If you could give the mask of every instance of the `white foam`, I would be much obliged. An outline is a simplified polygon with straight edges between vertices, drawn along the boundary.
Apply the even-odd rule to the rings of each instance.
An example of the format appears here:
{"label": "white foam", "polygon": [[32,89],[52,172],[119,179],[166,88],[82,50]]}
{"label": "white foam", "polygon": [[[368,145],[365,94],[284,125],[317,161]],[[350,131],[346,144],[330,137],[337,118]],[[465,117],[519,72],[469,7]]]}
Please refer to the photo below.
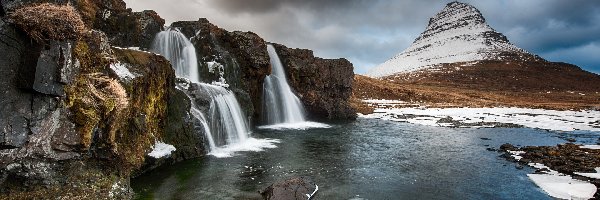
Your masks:
{"label": "white foam", "polygon": [[[393,121],[405,121],[411,123],[435,126],[448,126],[443,123],[437,123],[441,119],[451,117],[455,121],[466,123],[480,123],[484,122],[493,123],[500,123],[520,125],[526,127],[543,129],[547,130],[568,131],[582,130],[587,131],[600,131],[600,124],[597,122],[600,117],[600,111],[562,111],[538,109],[516,108],[395,108],[393,109],[376,109],[373,114],[365,115],[358,115],[362,118],[375,118]],[[415,115],[420,117],[414,118]]]}
{"label": "white foam", "polygon": [[156,158],[160,158],[171,155],[172,152],[177,150],[176,149],[173,145],[167,144],[163,142],[156,142],[154,146],[153,145],[153,150],[147,155]]}
{"label": "white foam", "polygon": [[288,123],[283,123],[271,125],[260,126],[257,128],[261,129],[282,130],[305,130],[309,129],[326,128],[331,128],[331,126],[330,125],[316,122],[304,121],[306,122]]}
{"label": "white foam", "polygon": [[207,154],[220,158],[231,157],[236,155],[236,152],[246,152],[251,151],[256,152],[263,151],[266,149],[277,148],[276,143],[280,143],[280,140],[276,139],[267,139],[248,138],[241,142],[223,146],[217,147]]}

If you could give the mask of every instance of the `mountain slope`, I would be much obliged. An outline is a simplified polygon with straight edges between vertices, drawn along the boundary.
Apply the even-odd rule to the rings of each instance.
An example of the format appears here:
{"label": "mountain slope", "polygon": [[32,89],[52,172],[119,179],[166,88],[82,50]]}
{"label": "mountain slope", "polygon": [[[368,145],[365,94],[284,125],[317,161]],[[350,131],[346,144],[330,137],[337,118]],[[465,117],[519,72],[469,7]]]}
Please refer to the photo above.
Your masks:
{"label": "mountain slope", "polygon": [[517,47],[509,42],[507,38],[502,34],[497,32],[487,24],[485,19],[479,11],[474,7],[464,3],[456,2],[448,3],[445,8],[430,19],[427,29],[414,41],[412,45],[402,52],[384,63],[370,70],[367,75],[373,77],[382,77],[400,73],[412,72],[417,70],[431,68],[443,63],[450,63],[483,60],[501,60],[544,61],[539,57],[531,54],[522,49]]}
{"label": "mountain slope", "polygon": [[427,30],[420,35],[411,46],[398,55],[370,71],[368,74],[371,78],[360,76],[355,77],[353,93],[354,106],[362,112],[369,106],[360,100],[369,99],[392,99],[406,102],[406,106],[421,105],[437,107],[495,107],[500,106],[555,109],[600,109],[600,76],[570,64],[558,62],[549,62],[538,56],[529,53],[511,44],[505,36],[491,28],[477,9],[465,3],[452,2],[430,20]]}

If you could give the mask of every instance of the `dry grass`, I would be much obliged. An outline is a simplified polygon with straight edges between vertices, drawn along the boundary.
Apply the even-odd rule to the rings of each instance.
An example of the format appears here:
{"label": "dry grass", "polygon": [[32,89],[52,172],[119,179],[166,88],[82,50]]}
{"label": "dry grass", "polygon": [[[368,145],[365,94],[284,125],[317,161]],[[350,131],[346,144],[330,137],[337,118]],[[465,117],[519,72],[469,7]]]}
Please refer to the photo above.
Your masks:
{"label": "dry grass", "polygon": [[116,132],[120,127],[122,120],[127,113],[126,110],[130,103],[126,90],[120,85],[118,81],[100,73],[93,73],[80,75],[76,84],[67,87],[65,91],[69,94],[67,106],[75,111],[75,121],[79,126],[77,131],[81,133],[82,143],[86,148],[90,147],[92,140],[92,132],[99,123],[107,127],[108,135],[102,136],[105,142],[111,144],[114,142]]}
{"label": "dry grass", "polygon": [[60,5],[48,3],[42,3],[44,4],[28,5],[19,8],[8,14],[11,21],[23,30],[33,39],[41,43],[48,39],[53,40],[75,40],[88,30],[87,29],[78,12],[71,5]]}
{"label": "dry grass", "polygon": [[[415,104],[434,107],[496,107],[500,106],[551,109],[561,110],[572,109],[596,109],[600,108],[600,94],[588,91],[576,91],[566,92],[555,91],[548,93],[544,90],[538,91],[534,90],[520,91],[500,91],[490,89],[490,86],[483,84],[477,85],[481,88],[472,89],[465,86],[461,87],[456,85],[458,82],[434,84],[430,82],[427,84],[407,82],[403,82],[399,79],[391,80],[382,80],[356,75],[354,80],[353,89],[353,98],[360,100],[363,99],[377,99],[400,100]],[[369,112],[360,101],[356,101],[351,105],[364,114]],[[586,93],[586,95],[580,95],[579,92]]]}
{"label": "dry grass", "polygon": [[128,106],[129,102],[126,91],[120,83],[115,79],[110,78],[104,75],[98,74],[90,74],[88,78],[92,81],[88,86],[88,89],[98,102],[102,102],[104,106],[104,111],[109,119],[108,123],[109,127],[108,139],[112,144],[115,140],[115,132],[121,127],[118,127],[119,121],[122,116],[123,112]]}

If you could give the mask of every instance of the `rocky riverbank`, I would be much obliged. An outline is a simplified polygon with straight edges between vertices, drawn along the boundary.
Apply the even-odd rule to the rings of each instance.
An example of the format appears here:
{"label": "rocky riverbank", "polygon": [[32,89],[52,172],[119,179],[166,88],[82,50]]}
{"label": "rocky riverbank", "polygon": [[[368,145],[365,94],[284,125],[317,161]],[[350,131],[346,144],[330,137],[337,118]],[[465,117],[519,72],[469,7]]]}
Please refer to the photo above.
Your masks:
{"label": "rocky riverbank", "polygon": [[[585,181],[581,184],[590,183],[596,186],[596,188],[600,187],[600,173],[598,170],[600,166],[600,149],[595,145],[590,146],[568,143],[555,146],[538,146],[516,147],[510,144],[503,144],[498,151],[504,153],[503,156],[509,160],[519,163],[520,165],[531,166],[537,169],[535,173],[550,176],[556,175],[553,171],[563,174],[558,176],[571,176],[576,180]],[[561,198],[554,195],[560,194],[563,191],[556,191],[551,188],[545,188],[542,182],[535,182],[543,189],[554,197]],[[593,198],[600,198],[600,193],[597,189]],[[568,187],[563,188],[558,188],[566,192],[570,191]],[[534,183],[537,179],[533,178]],[[574,182],[581,183],[576,181]]]}

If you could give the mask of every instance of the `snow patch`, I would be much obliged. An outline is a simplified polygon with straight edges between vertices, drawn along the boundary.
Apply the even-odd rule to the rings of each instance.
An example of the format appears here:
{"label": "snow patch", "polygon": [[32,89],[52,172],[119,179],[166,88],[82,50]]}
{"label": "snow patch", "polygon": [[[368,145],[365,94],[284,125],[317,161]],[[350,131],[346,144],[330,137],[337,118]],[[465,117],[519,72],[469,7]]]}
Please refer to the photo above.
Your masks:
{"label": "snow patch", "polygon": [[600,167],[596,168],[595,167],[596,173],[588,173],[574,172],[574,174],[575,174],[586,177],[596,179],[600,179]]}
{"label": "snow patch", "polygon": [[532,128],[560,131],[573,131],[577,130],[592,131],[600,131],[600,125],[598,121],[600,118],[600,111],[562,111],[538,109],[516,108],[422,108],[407,108],[375,109],[373,114],[365,115],[357,115],[362,118],[373,118],[393,121],[404,122],[434,126],[446,126],[449,124],[437,122],[445,118],[451,117],[453,121],[472,124],[481,123],[493,123],[514,124]]}
{"label": "snow patch", "polygon": [[540,174],[528,174],[527,176],[537,185],[545,191],[549,195],[556,198],[565,199],[589,199],[593,197],[597,189],[595,185],[584,181],[574,179],[567,175]]}
{"label": "snow patch", "polygon": [[155,158],[161,158],[166,156],[170,156],[173,151],[176,151],[176,149],[173,145],[167,144],[163,142],[156,142],[152,150],[148,155],[149,156]]}
{"label": "snow patch", "polygon": [[219,72],[223,71],[224,68],[222,64],[212,61],[214,62],[206,62],[208,69],[210,73],[215,73],[215,69],[216,69],[218,73]]}
{"label": "snow patch", "polygon": [[110,46],[113,48],[123,50],[131,50],[140,52],[149,53],[147,54],[161,55],[153,52],[141,50],[141,48],[139,47],[124,47],[114,46]]}
{"label": "snow patch", "polygon": [[587,199],[592,198],[595,193],[597,189],[596,186],[588,182],[574,179],[570,176],[563,174],[553,170],[542,164],[538,163],[529,163],[528,165],[537,169],[544,169],[548,171],[541,174],[528,174],[527,176],[539,187],[543,190],[549,195],[555,198],[566,199]]}
{"label": "snow patch", "polygon": [[590,149],[599,150],[600,150],[600,145],[582,145],[584,146],[580,146],[580,148]]}
{"label": "snow patch", "polygon": [[376,99],[363,99],[362,102],[366,103],[369,107],[378,108],[391,108],[407,106],[417,106],[419,105],[409,103],[409,102],[398,100],[377,99]]}
{"label": "snow patch", "polygon": [[210,73],[218,73],[219,77],[218,81],[214,81],[210,84],[228,88],[229,86],[229,84],[227,84],[226,80],[224,77],[224,67],[222,64],[212,61],[214,62],[206,62],[208,69]]}
{"label": "snow patch", "polygon": [[120,78],[122,79],[131,80],[137,77],[137,76],[130,72],[127,67],[127,64],[126,64],[118,62],[117,63],[113,63],[110,65],[110,69]]}
{"label": "snow patch", "polygon": [[512,156],[515,160],[520,161],[522,158],[523,157],[519,155],[526,153],[523,151],[512,151],[508,150],[507,152],[511,154],[511,158]]}
{"label": "snow patch", "polygon": [[406,101],[396,100],[377,99],[363,99],[365,100],[361,100],[366,103],[381,104],[404,104],[408,103]]}

